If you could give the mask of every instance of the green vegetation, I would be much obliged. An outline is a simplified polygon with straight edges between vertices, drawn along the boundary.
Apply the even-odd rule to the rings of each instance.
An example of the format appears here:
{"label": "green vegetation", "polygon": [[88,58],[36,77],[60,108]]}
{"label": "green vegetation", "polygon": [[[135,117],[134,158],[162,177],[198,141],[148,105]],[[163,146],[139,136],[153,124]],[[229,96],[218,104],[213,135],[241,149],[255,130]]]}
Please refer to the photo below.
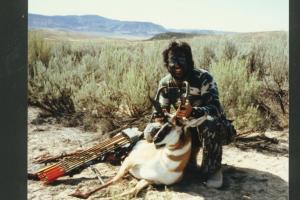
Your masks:
{"label": "green vegetation", "polygon": [[[154,96],[159,80],[168,72],[164,69],[161,53],[168,44],[169,40],[141,41],[111,40],[86,40],[73,42],[54,40],[47,40],[40,34],[36,32],[29,32],[28,67],[28,94],[29,104],[38,106],[43,108],[55,116],[84,116],[84,123],[95,123],[95,120],[87,120],[88,118],[93,119],[110,118],[119,119],[126,116],[139,117],[150,111],[151,106],[147,95]],[[268,33],[243,34],[224,36],[203,36],[185,39],[192,47],[194,59],[196,66],[210,71],[215,78],[219,88],[221,101],[229,118],[233,119],[237,128],[243,130],[263,130],[269,128],[278,129],[288,126],[288,61],[287,32],[272,32]],[[85,124],[88,128],[91,124]]]}
{"label": "green vegetation", "polygon": [[190,38],[201,35],[199,34],[186,33],[174,32],[165,32],[167,33],[162,33],[154,35],[150,40],[156,40],[173,39],[171,38],[176,39]]}

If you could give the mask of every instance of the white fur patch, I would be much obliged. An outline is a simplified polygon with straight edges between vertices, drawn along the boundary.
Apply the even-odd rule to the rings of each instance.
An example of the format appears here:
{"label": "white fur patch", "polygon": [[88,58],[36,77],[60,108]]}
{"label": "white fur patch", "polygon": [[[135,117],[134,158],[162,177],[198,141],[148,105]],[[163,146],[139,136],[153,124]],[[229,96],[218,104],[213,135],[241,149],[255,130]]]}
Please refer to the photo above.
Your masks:
{"label": "white fur patch", "polygon": [[190,87],[190,89],[189,93],[192,95],[200,95],[201,93],[200,89],[199,89],[195,87]]}
{"label": "white fur patch", "polygon": [[187,129],[189,127],[196,127],[200,125],[205,121],[208,119],[208,115],[205,115],[199,118],[194,118],[190,119],[185,122],[185,129]]}
{"label": "white fur patch", "polygon": [[159,99],[159,103],[162,105],[168,105],[169,103],[169,99],[165,98],[164,97],[160,95]]}
{"label": "white fur patch", "polygon": [[168,169],[172,169],[171,170],[176,168],[180,163],[180,161],[174,161],[168,158],[169,157],[165,154],[163,154],[162,157],[162,161],[166,168],[167,167]]}
{"label": "white fur patch", "polygon": [[202,95],[208,92],[209,91],[207,91],[210,86],[210,85],[208,82],[207,84],[202,86],[201,89],[201,95]]}
{"label": "white fur patch", "polygon": [[[160,149],[156,149],[154,143],[149,143],[143,140],[138,142],[133,148],[133,149],[126,159],[129,166],[133,167],[128,171],[137,178],[152,181],[157,184],[163,184],[167,185],[175,183],[181,177],[183,172],[176,172],[172,171],[179,166],[181,161],[176,161],[172,160],[167,156],[178,156],[183,155],[190,150],[191,146],[191,140],[184,146],[181,149],[171,150],[164,147]],[[162,142],[168,145],[173,145],[179,140],[180,132],[182,131],[181,127],[174,126],[171,132],[164,138]],[[204,122],[207,118],[207,116],[203,116],[203,117],[195,119],[189,120],[184,121],[184,127],[195,127]]]}

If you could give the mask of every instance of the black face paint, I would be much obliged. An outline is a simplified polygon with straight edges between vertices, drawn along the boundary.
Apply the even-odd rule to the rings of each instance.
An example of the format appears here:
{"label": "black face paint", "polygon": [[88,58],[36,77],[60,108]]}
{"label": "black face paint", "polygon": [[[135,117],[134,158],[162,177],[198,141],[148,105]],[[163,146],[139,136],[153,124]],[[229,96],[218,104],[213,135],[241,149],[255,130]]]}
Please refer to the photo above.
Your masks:
{"label": "black face paint", "polygon": [[[187,60],[184,54],[172,54],[170,51],[168,62],[169,60],[168,69],[171,74],[175,79],[179,80],[184,78],[188,71],[188,67]],[[179,67],[181,70],[182,71],[180,75],[176,74],[176,67]]]}

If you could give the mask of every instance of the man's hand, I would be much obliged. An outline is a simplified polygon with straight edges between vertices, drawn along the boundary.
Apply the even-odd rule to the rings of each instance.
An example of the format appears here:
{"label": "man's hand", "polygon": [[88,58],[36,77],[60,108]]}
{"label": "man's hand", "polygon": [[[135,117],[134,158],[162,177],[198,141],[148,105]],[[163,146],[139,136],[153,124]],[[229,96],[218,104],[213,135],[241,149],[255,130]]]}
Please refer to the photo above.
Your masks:
{"label": "man's hand", "polygon": [[176,116],[180,118],[185,118],[183,117],[187,118],[191,115],[192,109],[192,107],[190,103],[188,102],[184,105],[179,106],[176,112]]}

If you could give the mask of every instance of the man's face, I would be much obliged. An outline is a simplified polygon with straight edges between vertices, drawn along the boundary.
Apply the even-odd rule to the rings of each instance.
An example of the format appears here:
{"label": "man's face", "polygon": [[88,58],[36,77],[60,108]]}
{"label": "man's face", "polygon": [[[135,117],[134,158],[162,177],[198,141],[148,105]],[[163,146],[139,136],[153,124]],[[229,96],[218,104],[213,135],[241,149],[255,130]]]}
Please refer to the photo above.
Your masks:
{"label": "man's face", "polygon": [[168,59],[169,63],[169,68],[173,75],[179,78],[183,77],[187,71],[188,67],[187,65],[187,61],[185,56],[183,53],[175,54],[174,54],[171,52],[170,51]]}

